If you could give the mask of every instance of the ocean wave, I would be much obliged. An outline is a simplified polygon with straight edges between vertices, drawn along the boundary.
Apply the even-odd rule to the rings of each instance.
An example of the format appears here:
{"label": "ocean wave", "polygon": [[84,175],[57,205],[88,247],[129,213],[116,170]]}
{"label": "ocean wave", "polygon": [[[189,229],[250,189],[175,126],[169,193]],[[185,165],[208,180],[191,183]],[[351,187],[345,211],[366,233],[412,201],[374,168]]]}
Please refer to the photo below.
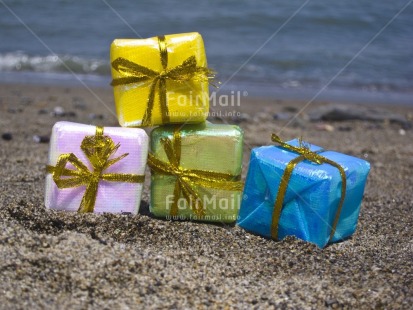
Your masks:
{"label": "ocean wave", "polygon": [[17,52],[0,54],[0,71],[20,71],[37,72],[60,73],[68,73],[72,72],[78,74],[110,75],[110,69],[109,62],[101,59],[89,59],[68,55],[62,55],[32,56],[18,50]]}

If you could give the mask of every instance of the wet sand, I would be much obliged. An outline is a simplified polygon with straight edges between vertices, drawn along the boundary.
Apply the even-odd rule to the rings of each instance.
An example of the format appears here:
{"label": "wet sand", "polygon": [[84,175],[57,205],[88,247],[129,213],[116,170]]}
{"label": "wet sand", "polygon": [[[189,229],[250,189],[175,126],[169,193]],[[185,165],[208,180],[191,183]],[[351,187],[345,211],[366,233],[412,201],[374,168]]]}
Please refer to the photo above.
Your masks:
{"label": "wet sand", "polygon": [[[212,122],[238,123],[245,131],[244,179],[251,147],[270,144],[270,133],[279,133],[284,140],[302,136],[305,140],[329,149],[364,158],[372,164],[357,230],[352,238],[320,250],[316,246],[290,237],[278,242],[250,234],[236,226],[187,222],[173,222],[152,218],[148,211],[149,196],[148,175],[140,213],[136,216],[83,214],[48,211],[44,208],[44,183],[48,149],[47,139],[55,122],[61,120],[108,126],[117,126],[111,89],[93,89],[93,95],[88,90],[75,88],[15,85],[0,85],[0,261],[0,308],[55,309],[101,308],[132,309],[144,306],[148,308],[267,308],[272,307],[305,308],[410,308],[413,302],[413,131],[408,127],[413,117],[413,107],[379,106],[380,111],[401,115],[407,122],[354,120],[338,121],[310,121],[310,111],[333,103],[319,102],[310,105],[294,121],[289,121],[305,103],[243,97],[240,107],[230,107],[222,112],[223,120],[211,118]],[[233,118],[224,112],[235,110],[243,114]]]}

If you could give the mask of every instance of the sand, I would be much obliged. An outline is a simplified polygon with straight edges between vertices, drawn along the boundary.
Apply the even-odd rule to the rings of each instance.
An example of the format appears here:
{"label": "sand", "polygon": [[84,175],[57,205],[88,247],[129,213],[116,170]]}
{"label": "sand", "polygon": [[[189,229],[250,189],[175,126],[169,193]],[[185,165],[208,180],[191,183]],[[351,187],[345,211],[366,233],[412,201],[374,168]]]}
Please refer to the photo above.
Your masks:
{"label": "sand", "polygon": [[[244,98],[236,110],[245,113],[240,117],[223,117],[226,122],[237,122],[245,131],[244,178],[251,147],[269,144],[271,132],[279,133],[285,140],[302,136],[308,141],[327,148],[367,159],[372,167],[368,181],[357,230],[353,237],[343,242],[331,245],[322,250],[313,245],[290,237],[278,242],[252,235],[235,226],[161,220],[151,217],[148,211],[149,193],[146,181],[140,215],[80,214],[50,211],[44,209],[44,183],[48,149],[47,139],[55,122],[61,120],[110,126],[116,126],[111,88],[93,89],[94,96],[88,90],[75,88],[17,85],[1,85],[0,93],[0,187],[0,308],[36,309],[89,308],[93,309],[166,308],[324,308],[411,308],[413,301],[413,131],[397,123],[356,120],[340,122],[309,122],[307,113],[317,107],[332,104],[325,102],[314,103],[284,129],[285,120],[274,120],[273,115],[283,118],[303,106],[304,102],[290,102]],[[413,116],[413,107],[381,106],[381,110],[400,114],[408,120]],[[32,138],[39,135],[47,143],[38,143]]]}

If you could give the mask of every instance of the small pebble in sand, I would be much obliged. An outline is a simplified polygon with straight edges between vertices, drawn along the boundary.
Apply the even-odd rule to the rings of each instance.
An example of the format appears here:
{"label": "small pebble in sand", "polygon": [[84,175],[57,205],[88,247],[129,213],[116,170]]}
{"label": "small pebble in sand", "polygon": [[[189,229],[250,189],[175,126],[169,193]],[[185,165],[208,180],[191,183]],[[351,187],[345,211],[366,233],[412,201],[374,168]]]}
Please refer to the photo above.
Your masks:
{"label": "small pebble in sand", "polygon": [[404,129],[400,129],[399,131],[399,135],[404,136],[406,135],[406,131]]}
{"label": "small pebble in sand", "polygon": [[352,131],[352,127],[350,126],[339,126],[338,129],[340,131],[344,131],[349,132],[347,131]]}
{"label": "small pebble in sand", "polygon": [[96,119],[100,120],[104,119],[104,116],[101,114],[90,113],[88,116],[88,118],[92,120],[96,120]]}
{"label": "small pebble in sand", "polygon": [[289,120],[294,116],[291,113],[287,112],[281,112],[274,114],[273,117],[274,120]]}
{"label": "small pebble in sand", "polygon": [[33,141],[37,143],[49,143],[50,139],[50,138],[51,137],[47,136],[34,135],[33,137]]}
{"label": "small pebble in sand", "polygon": [[32,99],[28,97],[23,97],[22,99],[21,97],[20,103],[24,105],[29,105],[33,103],[33,99]]}
{"label": "small pebble in sand", "polygon": [[87,106],[85,102],[82,98],[78,97],[73,97],[72,99],[73,103],[73,107],[76,109],[81,110],[86,110],[87,108]]}
{"label": "small pebble in sand", "polygon": [[13,138],[11,133],[3,133],[2,135],[2,139],[6,141],[9,141],[13,139],[11,138]]}
{"label": "small pebble in sand", "polygon": [[283,111],[286,112],[294,113],[298,112],[298,109],[295,107],[287,106],[283,108]]}
{"label": "small pebble in sand", "polygon": [[254,115],[253,120],[255,122],[261,122],[263,120],[270,120],[271,116],[270,114],[262,112],[259,112]]}
{"label": "small pebble in sand", "polygon": [[19,113],[23,112],[23,109],[19,108],[15,109],[16,108],[9,108],[7,111],[8,113],[13,114]]}
{"label": "small pebble in sand", "polygon": [[317,124],[316,127],[317,130],[322,131],[326,131],[330,132],[334,131],[335,128],[332,125],[328,124]]}
{"label": "small pebble in sand", "polygon": [[58,106],[56,106],[53,110],[52,114],[53,116],[60,117],[65,116],[65,111],[62,107]]}
{"label": "small pebble in sand", "polygon": [[76,118],[77,117],[77,113],[72,111],[68,111],[70,112],[66,112],[65,115],[67,117],[71,117]]}
{"label": "small pebble in sand", "polygon": [[240,115],[234,115],[231,119],[231,121],[237,124],[244,122],[247,122],[251,120],[251,118],[249,114],[245,113],[241,113]]}

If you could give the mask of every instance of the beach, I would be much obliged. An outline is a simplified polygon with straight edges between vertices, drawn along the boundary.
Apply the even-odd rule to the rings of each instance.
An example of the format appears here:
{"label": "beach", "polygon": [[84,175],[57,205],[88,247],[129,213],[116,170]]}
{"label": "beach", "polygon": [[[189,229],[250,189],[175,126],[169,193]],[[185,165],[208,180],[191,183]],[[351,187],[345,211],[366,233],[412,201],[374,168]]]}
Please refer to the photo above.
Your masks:
{"label": "beach", "polygon": [[349,239],[321,249],[292,237],[277,242],[253,235],[234,225],[212,224],[183,221],[168,221],[152,217],[148,211],[150,170],[147,174],[139,215],[81,214],[45,210],[44,203],[45,166],[48,158],[48,139],[54,122],[64,120],[95,125],[118,126],[114,111],[113,94],[111,88],[79,88],[73,87],[0,84],[0,194],[0,309],[51,309],[220,308],[298,308],[302,309],[331,308],[376,308],[409,309],[413,301],[413,155],[412,106],[344,104],[331,102],[313,102],[298,114],[308,102],[243,97],[239,106],[212,109],[222,117],[211,117],[210,122],[237,123],[245,132],[243,179],[246,175],[251,147],[271,144],[270,133],[277,133],[285,140],[301,137],[307,141],[325,148],[366,159],[371,166],[356,233]]}

